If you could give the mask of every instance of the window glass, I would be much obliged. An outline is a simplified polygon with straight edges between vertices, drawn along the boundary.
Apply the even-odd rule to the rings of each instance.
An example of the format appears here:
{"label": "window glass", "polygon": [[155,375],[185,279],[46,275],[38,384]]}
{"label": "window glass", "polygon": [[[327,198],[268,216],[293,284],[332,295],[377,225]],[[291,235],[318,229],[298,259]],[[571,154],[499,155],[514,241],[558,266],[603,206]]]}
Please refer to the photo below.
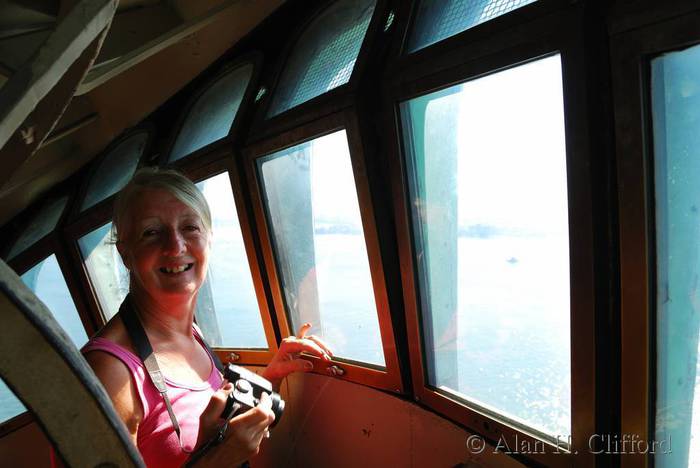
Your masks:
{"label": "window glass", "polygon": [[375,7],[375,0],[338,0],[317,18],[313,22],[304,32],[294,48],[284,69],[273,97],[268,116],[272,117],[348,82],[350,78]]}
{"label": "window glass", "polygon": [[9,261],[54,230],[65,208],[68,201],[68,196],[66,195],[58,198],[47,200],[39,211],[32,219],[29,225],[24,230],[12,247],[7,257]]}
{"label": "window glass", "polygon": [[698,278],[700,274],[700,165],[700,44],[684,50],[661,55],[651,61],[652,110],[656,204],[657,295],[656,398],[656,440],[666,445],[656,451],[655,465],[662,468],[700,466],[700,358],[700,284]]}
{"label": "window glass", "polygon": [[199,292],[196,316],[197,321],[210,345],[222,347],[251,348],[268,348],[239,222],[229,177],[226,172],[196,184],[209,202],[212,218],[212,243],[207,280]]}
{"label": "window glass", "polygon": [[343,130],[261,158],[258,162],[268,219],[271,227],[288,315],[295,331],[305,322],[313,323],[312,332],[333,345],[334,356],[381,366],[385,364],[367,254],[346,134]]}
{"label": "window glass", "polygon": [[88,185],[85,197],[81,205],[81,211],[91,207],[121,190],[132,177],[137,167],[139,160],[142,155],[149,136],[149,132],[138,132],[123,141],[115,147],[101,160]]}
{"label": "window glass", "polygon": [[0,424],[28,410],[26,408],[22,403],[9,388],[8,388],[3,379],[0,378]]}
{"label": "window glass", "polygon": [[191,108],[176,139],[169,158],[170,162],[178,160],[203,147],[228,135],[244,95],[253,72],[253,65],[249,63],[234,69],[222,77],[206,90]]}
{"label": "window glass", "polygon": [[422,0],[418,8],[414,25],[408,43],[408,52],[414,52],[442,40],[528,4],[532,3],[536,0]]}
{"label": "window glass", "polygon": [[454,397],[553,436],[570,434],[571,406],[570,402],[569,255],[566,161],[560,57],[555,55],[403,102],[400,107],[404,131],[414,243],[428,384]]}
{"label": "window glass", "polygon": [[129,281],[128,272],[122,262],[111,234],[112,226],[110,222],[84,236],[77,241],[89,276],[98,301],[107,320],[117,313],[120,305],[129,291]]}
{"label": "window glass", "polygon": [[51,255],[21,276],[23,282],[46,306],[59,324],[69,336],[78,348],[82,347],[87,341],[87,335],[71,297],[70,293],[64,279],[55,255]]}

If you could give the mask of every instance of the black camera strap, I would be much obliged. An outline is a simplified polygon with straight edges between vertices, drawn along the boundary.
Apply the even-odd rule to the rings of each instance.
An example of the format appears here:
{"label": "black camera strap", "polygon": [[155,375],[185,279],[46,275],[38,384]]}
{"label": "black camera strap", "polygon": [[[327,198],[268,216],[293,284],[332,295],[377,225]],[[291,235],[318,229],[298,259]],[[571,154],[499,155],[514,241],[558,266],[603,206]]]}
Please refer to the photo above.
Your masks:
{"label": "black camera strap", "polygon": [[130,295],[127,296],[120,306],[119,314],[137,354],[143,363],[155,387],[162,396],[182,450],[186,451],[182,443],[180,426],[175,415],[169,398],[167,394],[167,388],[164,377],[160,369],[154,352],[133,304]]}

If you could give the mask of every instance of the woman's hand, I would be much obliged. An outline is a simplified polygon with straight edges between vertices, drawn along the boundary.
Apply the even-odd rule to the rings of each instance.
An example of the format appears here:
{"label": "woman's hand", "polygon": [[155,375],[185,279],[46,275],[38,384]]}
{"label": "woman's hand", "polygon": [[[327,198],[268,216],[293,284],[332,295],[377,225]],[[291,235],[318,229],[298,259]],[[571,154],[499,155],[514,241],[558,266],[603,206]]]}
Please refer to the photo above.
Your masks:
{"label": "woman's hand", "polygon": [[289,374],[295,372],[307,372],[313,369],[313,362],[299,358],[300,352],[305,352],[315,356],[325,361],[330,361],[333,355],[329,347],[319,338],[313,335],[305,336],[312,325],[306,322],[300,329],[296,336],[291,336],[283,339],[279,349],[263,373],[262,376],[271,381],[276,388],[278,388],[281,380]]}
{"label": "woman's hand", "polygon": [[[275,416],[271,409],[272,402],[267,394],[263,392],[260,402],[257,406],[231,419],[228,423],[227,431],[222,442],[211,449],[207,453],[196,466],[237,466],[258,453],[263,438],[267,437],[269,426],[274,422]],[[200,428],[198,442],[198,447],[210,440],[217,434],[218,429],[224,422],[219,418],[225,406],[228,395],[233,389],[232,383],[228,383],[213,395],[208,406],[200,418]]]}

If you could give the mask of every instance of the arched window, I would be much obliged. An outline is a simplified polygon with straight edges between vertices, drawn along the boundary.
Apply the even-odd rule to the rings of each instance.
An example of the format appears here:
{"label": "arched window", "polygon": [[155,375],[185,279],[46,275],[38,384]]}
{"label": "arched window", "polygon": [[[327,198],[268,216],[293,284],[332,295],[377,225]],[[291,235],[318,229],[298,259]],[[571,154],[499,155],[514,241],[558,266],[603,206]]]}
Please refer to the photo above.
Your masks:
{"label": "arched window", "polygon": [[407,50],[411,53],[483,23],[521,7],[534,2],[536,0],[450,0],[446,1],[422,0],[417,11],[414,26],[411,32]]}
{"label": "arched window", "polygon": [[149,135],[148,131],[139,131],[127,137],[111,149],[100,161],[87,186],[86,193],[81,205],[81,212],[91,207],[119,191],[132,177],[145,148]]}
{"label": "arched window", "polygon": [[333,89],[345,84],[349,81],[375,7],[375,0],[341,0],[336,2],[314,20],[301,36],[290,55],[289,61],[284,68],[268,112],[268,117],[272,117]]}
{"label": "arched window", "polygon": [[225,74],[205,90],[190,109],[178,134],[169,157],[169,162],[174,162],[228,135],[251,79],[254,67],[252,63],[244,63]]}

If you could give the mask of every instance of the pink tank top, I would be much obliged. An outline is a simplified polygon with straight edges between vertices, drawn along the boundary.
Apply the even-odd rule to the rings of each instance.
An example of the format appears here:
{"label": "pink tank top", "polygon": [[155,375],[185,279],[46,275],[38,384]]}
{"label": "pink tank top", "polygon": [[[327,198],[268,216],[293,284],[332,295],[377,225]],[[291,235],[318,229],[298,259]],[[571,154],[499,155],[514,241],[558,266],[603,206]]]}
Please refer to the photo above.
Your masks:
{"label": "pink tank top", "polygon": [[[130,371],[144,411],[144,416],[137,433],[137,446],[148,468],[163,467],[178,467],[184,464],[196,445],[199,428],[199,417],[207,406],[213,393],[221,387],[222,377],[212,361],[212,370],[207,381],[200,385],[191,385],[179,383],[165,378],[168,389],[168,395],[181,430],[182,443],[186,451],[181,448],[163,399],[151,381],[144,366],[138,357],[123,347],[103,338],[94,337],[80,350],[84,354],[93,351],[107,352],[122,361]],[[195,336],[202,343],[196,331]]]}

